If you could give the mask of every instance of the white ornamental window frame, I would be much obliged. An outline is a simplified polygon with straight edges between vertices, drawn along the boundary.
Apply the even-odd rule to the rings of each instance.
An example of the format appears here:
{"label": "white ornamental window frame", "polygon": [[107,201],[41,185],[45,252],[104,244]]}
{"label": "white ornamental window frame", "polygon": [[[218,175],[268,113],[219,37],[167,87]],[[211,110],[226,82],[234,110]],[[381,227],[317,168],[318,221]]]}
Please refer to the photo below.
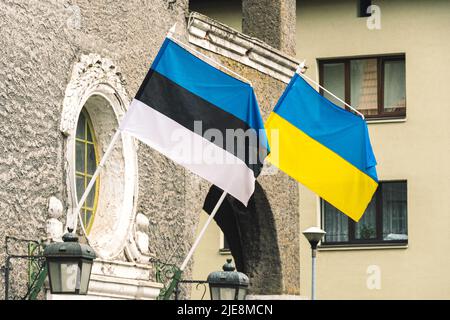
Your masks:
{"label": "white ornamental window frame", "polygon": [[[101,158],[130,103],[124,87],[125,82],[119,70],[111,60],[95,54],[81,55],[79,62],[75,64],[70,81],[66,89],[61,117],[60,130],[66,138],[64,147],[65,169],[65,183],[67,187],[67,199],[68,207],[66,219],[66,227],[72,225],[75,218],[75,209],[77,203],[75,177],[75,139],[78,117],[83,107],[92,104],[91,108],[96,108],[95,112],[87,107],[96,133],[105,137],[97,137],[99,146],[99,158]],[[109,186],[110,191],[114,191],[114,197],[100,188],[99,201],[103,201],[103,209],[99,204],[98,213],[89,236],[90,245],[94,248],[99,258],[110,260],[115,258],[123,253],[138,252],[129,248],[136,246],[134,235],[138,188],[137,142],[130,136],[123,134],[117,144],[111,162],[107,161],[104,169],[100,176],[103,185]],[[120,188],[115,188],[111,180],[112,175],[119,182]],[[139,257],[126,255],[132,261],[143,260]],[[89,103],[94,100],[103,103],[104,105]],[[116,173],[108,175],[108,171]]]}

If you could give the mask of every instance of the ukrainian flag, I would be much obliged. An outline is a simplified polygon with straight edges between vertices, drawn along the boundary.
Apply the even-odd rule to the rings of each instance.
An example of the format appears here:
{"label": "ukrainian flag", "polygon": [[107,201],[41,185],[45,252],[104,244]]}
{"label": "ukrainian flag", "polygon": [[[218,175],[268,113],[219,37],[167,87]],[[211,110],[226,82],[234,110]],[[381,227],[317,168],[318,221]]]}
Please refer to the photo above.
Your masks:
{"label": "ukrainian flag", "polygon": [[268,134],[271,153],[268,158],[270,162],[307,187],[325,200],[357,222],[362,216],[378,186],[378,180],[376,170],[376,161],[370,142],[367,125],[364,119],[335,105],[321,95],[296,73],[266,122],[266,130]]}

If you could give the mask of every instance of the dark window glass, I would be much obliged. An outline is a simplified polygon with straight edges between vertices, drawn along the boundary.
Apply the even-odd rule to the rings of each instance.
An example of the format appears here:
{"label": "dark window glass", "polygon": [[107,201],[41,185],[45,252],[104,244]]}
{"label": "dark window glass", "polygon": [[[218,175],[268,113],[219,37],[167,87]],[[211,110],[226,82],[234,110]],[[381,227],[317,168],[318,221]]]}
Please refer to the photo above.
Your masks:
{"label": "dark window glass", "polygon": [[405,76],[405,60],[393,60],[391,61],[385,61],[383,70],[384,78],[383,94],[384,98],[384,112],[394,113],[398,111],[404,110],[406,107],[406,99]]}
{"label": "dark window glass", "polygon": [[382,189],[382,201],[383,215],[382,219],[383,223],[383,240],[407,240],[407,221],[406,217],[407,203],[407,192],[405,183],[397,182],[384,185]]}
{"label": "dark window glass", "polygon": [[223,248],[220,248],[225,251],[229,251],[230,249],[229,244],[225,235],[223,235]]}
{"label": "dark window glass", "polygon": [[355,239],[360,240],[375,240],[377,237],[376,209],[376,200],[375,202],[376,197],[374,197],[369,204],[363,216],[358,223],[355,224]]}
{"label": "dark window glass", "polygon": [[324,217],[323,222],[327,229],[326,228],[325,242],[348,242],[349,238],[348,239],[349,232],[348,227],[349,221],[348,217],[335,208],[327,202],[323,200]]}
{"label": "dark window glass", "polygon": [[[335,59],[319,61],[321,85],[349,104],[356,108],[368,118],[402,118],[406,116],[406,95],[405,72],[405,60],[404,56],[384,56],[380,57],[345,59]],[[344,104],[332,97],[321,89],[321,94],[340,107],[344,107]]]}
{"label": "dark window glass", "polygon": [[[323,86],[338,97],[343,100],[345,100],[345,63],[330,63],[324,65],[323,69],[326,76],[323,79]],[[343,108],[344,104],[330,95],[326,91],[322,94],[328,99],[337,105]]]}
{"label": "dark window glass", "polygon": [[408,238],[407,227],[407,185],[406,181],[385,181],[379,183],[379,186],[360,221],[356,223],[324,200],[322,200],[322,227],[327,232],[322,245],[333,244],[362,244],[407,243]]}
{"label": "dark window glass", "polygon": [[365,115],[377,115],[378,111],[377,69],[377,59],[358,59],[350,61],[350,91],[351,95],[350,100],[350,105],[354,106]]}
{"label": "dark window glass", "polygon": [[357,1],[358,7],[358,17],[368,17],[372,15],[368,12],[369,5],[370,7],[371,5],[371,0],[359,0]]}

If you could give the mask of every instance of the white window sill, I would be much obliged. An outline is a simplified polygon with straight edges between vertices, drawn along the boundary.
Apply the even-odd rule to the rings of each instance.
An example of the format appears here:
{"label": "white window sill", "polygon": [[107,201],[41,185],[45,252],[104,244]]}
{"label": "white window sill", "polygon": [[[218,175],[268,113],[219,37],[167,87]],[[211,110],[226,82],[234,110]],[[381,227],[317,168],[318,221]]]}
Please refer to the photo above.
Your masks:
{"label": "white window sill", "polygon": [[228,249],[219,249],[219,254],[222,255],[230,255],[231,253],[232,252]]}
{"label": "white window sill", "polygon": [[320,246],[318,247],[318,251],[347,251],[368,250],[381,250],[402,249],[406,249],[408,248],[408,244],[398,244],[393,245],[372,245],[374,246],[366,245],[346,245],[338,246],[340,245],[330,246]]}
{"label": "white window sill", "polygon": [[392,123],[402,123],[407,121],[407,120],[406,116],[405,118],[391,119],[371,119],[366,118],[367,124],[375,124]]}

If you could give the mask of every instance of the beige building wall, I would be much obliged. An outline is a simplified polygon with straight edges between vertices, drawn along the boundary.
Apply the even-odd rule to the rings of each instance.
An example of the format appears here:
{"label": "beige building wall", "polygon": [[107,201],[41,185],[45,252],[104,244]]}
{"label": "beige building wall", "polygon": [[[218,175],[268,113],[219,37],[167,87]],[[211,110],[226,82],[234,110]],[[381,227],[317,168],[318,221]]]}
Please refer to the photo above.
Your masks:
{"label": "beige building wall", "polygon": [[[221,271],[222,267],[225,263],[227,258],[232,258],[230,253],[219,252],[223,243],[221,238],[222,236],[222,232],[214,220],[208,228],[203,238],[194,254],[193,259],[194,263],[192,275],[192,279],[197,280],[206,280],[209,273],[216,271]],[[196,300],[201,299],[204,292],[205,287],[201,285],[197,287],[193,284],[191,294],[191,298]],[[206,212],[202,211],[200,215],[200,220],[197,231],[198,234],[208,218],[208,214]],[[209,288],[206,284],[206,292],[203,298],[205,300],[209,300],[210,298]]]}
{"label": "beige building wall", "polygon": [[[408,246],[403,248],[353,249],[318,252],[317,297],[321,299],[450,299],[450,171],[450,104],[448,95],[450,67],[450,1],[373,1],[381,10],[381,30],[371,30],[367,28],[367,18],[356,18],[356,1],[309,1],[297,0],[297,55],[299,59],[306,59],[309,67],[307,75],[318,80],[317,58],[326,58],[401,53],[405,54],[406,68],[407,120],[390,123],[369,123],[372,144],[378,161],[378,175],[380,180],[406,179],[408,191]],[[300,185],[300,230],[320,223],[318,216],[318,198],[311,192]],[[310,295],[311,263],[309,244],[302,236],[300,250],[301,295]],[[375,279],[369,273],[379,269],[381,289],[368,289],[367,282]]]}
{"label": "beige building wall", "polygon": [[201,13],[226,25],[240,32],[242,31],[242,8],[241,1],[237,0],[216,0],[213,2],[210,0],[190,0],[189,7],[190,11],[193,11]]}
{"label": "beige building wall", "polygon": [[[408,196],[408,246],[402,247],[351,248],[335,250],[323,249],[318,252],[317,298],[325,299],[450,299],[450,293],[450,170],[450,105],[448,94],[450,67],[450,1],[373,1],[381,10],[381,29],[370,30],[367,26],[367,18],[356,18],[356,1],[350,0],[335,1],[329,0],[314,1],[297,0],[297,60],[306,59],[309,68],[306,74],[318,81],[317,59],[326,58],[404,53],[406,64],[407,119],[390,122],[369,122],[369,129],[374,150],[378,163],[378,175],[380,180],[407,179]],[[219,254],[220,229],[213,225],[194,256],[193,279],[206,279],[209,272],[220,269],[225,257]],[[300,184],[300,232],[310,226],[320,225],[319,198]],[[300,236],[300,296],[310,296],[311,262],[309,245],[304,238]],[[233,25],[237,21],[233,14],[228,13],[219,20],[223,23]],[[368,283],[375,280],[378,273],[380,289],[369,289]],[[206,214],[202,213],[202,221],[206,220]],[[193,298],[198,297],[193,290]]]}

